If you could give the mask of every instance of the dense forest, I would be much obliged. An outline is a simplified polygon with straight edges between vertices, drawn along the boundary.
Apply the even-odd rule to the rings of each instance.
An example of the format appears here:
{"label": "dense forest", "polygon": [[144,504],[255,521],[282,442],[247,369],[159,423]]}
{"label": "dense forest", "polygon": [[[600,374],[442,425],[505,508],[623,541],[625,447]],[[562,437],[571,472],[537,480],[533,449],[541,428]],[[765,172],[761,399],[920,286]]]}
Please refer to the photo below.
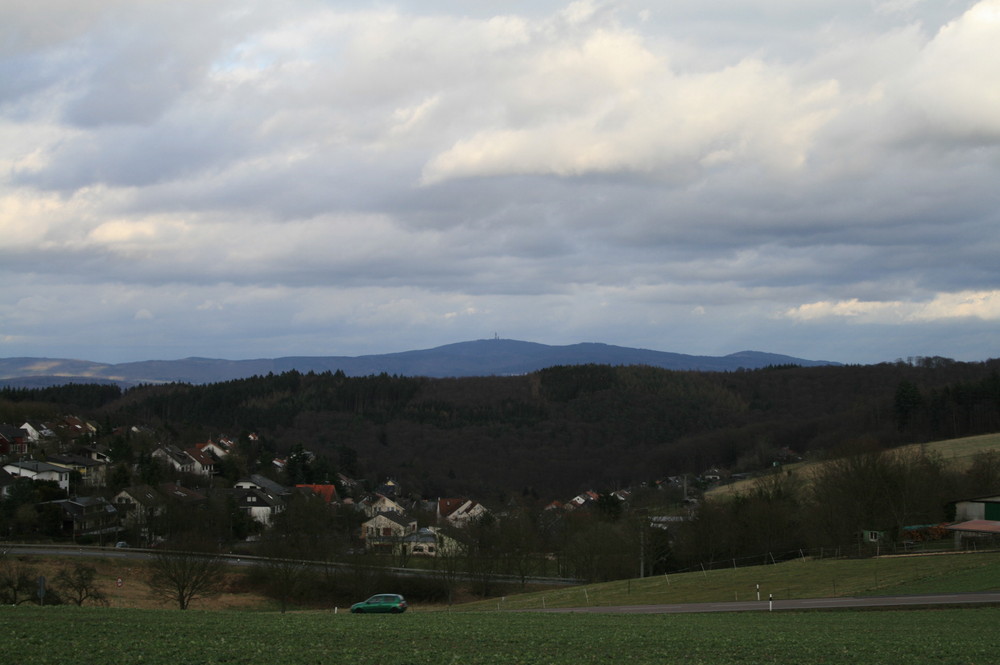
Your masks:
{"label": "dense forest", "polygon": [[818,458],[860,441],[883,450],[902,444],[1000,431],[1000,361],[969,363],[940,358],[918,358],[876,365],[829,367],[784,366],[725,373],[672,371],[641,366],[559,366],[521,376],[442,379],[380,375],[347,378],[342,372],[310,373],[289,372],[200,386],[181,384],[142,386],[124,391],[113,386],[71,385],[41,389],[0,390],[0,423],[75,412],[109,431],[122,426],[146,426],[161,442],[188,446],[212,436],[258,434],[264,450],[281,457],[300,447],[328,459],[329,469],[375,483],[392,478],[408,491],[425,497],[467,495],[495,501],[514,494],[546,500],[568,497],[584,489],[606,490],[648,484],[665,477],[717,468],[729,473],[757,471],[791,455]]}

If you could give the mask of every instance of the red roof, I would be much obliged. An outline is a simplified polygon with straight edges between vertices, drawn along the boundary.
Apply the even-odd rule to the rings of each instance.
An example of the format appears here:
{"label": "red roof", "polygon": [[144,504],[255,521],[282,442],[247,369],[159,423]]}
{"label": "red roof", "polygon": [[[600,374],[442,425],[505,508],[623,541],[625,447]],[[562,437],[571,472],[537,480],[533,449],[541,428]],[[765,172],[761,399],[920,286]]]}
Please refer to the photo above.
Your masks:
{"label": "red roof", "polygon": [[438,499],[438,514],[442,517],[447,517],[463,505],[468,500],[461,498]]}
{"label": "red roof", "polygon": [[949,525],[945,528],[955,531],[971,532],[1000,534],[1000,521],[982,520],[971,520],[965,522],[957,523]]}
{"label": "red roof", "polygon": [[329,504],[335,500],[337,496],[335,484],[298,484],[296,488],[307,488],[323,498],[325,502]]}

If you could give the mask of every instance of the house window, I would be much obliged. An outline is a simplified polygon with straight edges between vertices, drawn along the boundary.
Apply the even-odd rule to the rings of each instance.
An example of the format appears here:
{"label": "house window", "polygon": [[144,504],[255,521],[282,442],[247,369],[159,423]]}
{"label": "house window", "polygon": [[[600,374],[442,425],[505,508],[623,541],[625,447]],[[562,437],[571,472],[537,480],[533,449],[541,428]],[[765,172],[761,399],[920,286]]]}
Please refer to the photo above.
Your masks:
{"label": "house window", "polygon": [[387,537],[392,535],[392,529],[389,527],[384,527],[382,531],[382,535]]}

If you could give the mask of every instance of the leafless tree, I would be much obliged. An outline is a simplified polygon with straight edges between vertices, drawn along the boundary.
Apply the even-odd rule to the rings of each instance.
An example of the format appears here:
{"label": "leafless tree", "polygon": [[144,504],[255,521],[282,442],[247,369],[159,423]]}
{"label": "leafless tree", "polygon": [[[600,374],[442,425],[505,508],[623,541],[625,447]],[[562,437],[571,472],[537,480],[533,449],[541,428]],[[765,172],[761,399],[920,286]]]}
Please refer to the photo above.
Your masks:
{"label": "leafless tree", "polygon": [[38,574],[36,569],[17,558],[5,552],[0,558],[0,603],[8,605],[18,605],[32,600],[35,596]]}
{"label": "leafless tree", "polygon": [[105,594],[96,584],[96,568],[79,563],[75,563],[72,570],[65,568],[60,569],[54,580],[57,587],[68,599],[78,606],[82,606],[87,600],[100,605],[108,605],[108,600]]}
{"label": "leafless tree", "polygon": [[166,551],[158,554],[152,562],[152,574],[148,583],[153,592],[163,598],[177,603],[180,609],[187,609],[193,600],[217,595],[223,587],[225,566],[223,560],[218,555],[193,552],[172,552]]}
{"label": "leafless tree", "polygon": [[297,597],[308,584],[310,572],[306,562],[298,558],[300,552],[291,541],[279,539],[265,541],[261,552],[266,558],[262,568],[266,581],[269,594],[280,602],[281,613],[285,612],[289,603]]}

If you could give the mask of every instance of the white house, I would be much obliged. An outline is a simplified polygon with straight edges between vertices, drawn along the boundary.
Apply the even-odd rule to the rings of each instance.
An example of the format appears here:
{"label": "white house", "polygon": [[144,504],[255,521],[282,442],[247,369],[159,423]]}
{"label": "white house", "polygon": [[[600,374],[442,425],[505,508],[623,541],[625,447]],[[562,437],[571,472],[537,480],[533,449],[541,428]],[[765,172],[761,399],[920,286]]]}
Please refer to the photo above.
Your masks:
{"label": "white house", "polygon": [[489,512],[482,504],[470,499],[439,499],[437,507],[437,519],[439,524],[447,524],[460,528],[464,527],[474,520]]}
{"label": "white house", "polygon": [[197,449],[209,454],[217,459],[221,459],[229,455],[229,452],[232,446],[227,439],[223,438],[216,442],[210,439],[204,443],[196,444]]}
{"label": "white house", "polygon": [[77,471],[80,475],[85,486],[94,487],[99,487],[105,484],[107,464],[80,455],[67,454],[63,455],[50,455],[47,460],[51,464],[62,467],[70,471]]}
{"label": "white house", "polygon": [[48,439],[55,438],[55,432],[45,425],[34,421],[26,421],[20,427],[26,432],[28,440],[34,443],[38,443],[44,439]]}
{"label": "white house", "polygon": [[236,488],[232,490],[237,508],[245,512],[257,522],[266,526],[270,525],[276,515],[284,510],[284,503],[282,499],[256,488]]}
{"label": "white house", "polygon": [[153,451],[152,456],[155,459],[163,460],[175,470],[185,473],[194,473],[194,460],[182,450],[175,446],[171,445],[161,445]]}
{"label": "white house", "polygon": [[396,513],[401,514],[405,513],[405,509],[398,503],[382,494],[377,494],[372,497],[367,497],[357,504],[357,508],[364,511],[367,517],[373,517],[381,513]]}
{"label": "white house", "polygon": [[14,462],[4,465],[3,469],[13,476],[29,478],[34,481],[48,480],[57,482],[59,487],[65,491],[69,490],[70,471],[65,468],[44,462],[29,460],[27,461]]}
{"label": "white house", "polygon": [[415,519],[408,518],[401,513],[391,512],[385,512],[376,515],[361,525],[361,535],[367,550],[385,553],[398,553],[403,546],[403,538],[417,532],[417,523]]}

